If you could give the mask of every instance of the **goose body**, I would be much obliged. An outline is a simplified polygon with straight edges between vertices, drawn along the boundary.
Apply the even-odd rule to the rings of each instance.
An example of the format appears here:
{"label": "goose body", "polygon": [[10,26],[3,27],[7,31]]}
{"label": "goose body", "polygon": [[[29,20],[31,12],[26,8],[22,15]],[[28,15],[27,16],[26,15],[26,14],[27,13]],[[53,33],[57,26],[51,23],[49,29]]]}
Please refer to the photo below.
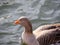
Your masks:
{"label": "goose body", "polygon": [[34,35],[32,34],[28,34],[24,32],[22,34],[23,44],[24,42],[28,45],[39,45],[39,44]]}
{"label": "goose body", "polygon": [[39,27],[34,31],[33,32],[36,38],[41,45],[48,45],[54,43],[55,43],[60,40],[60,23],[56,23],[58,24],[54,24],[44,25]]}
{"label": "goose body", "polygon": [[37,28],[36,30],[32,31],[32,26],[30,22],[27,18],[23,17],[21,17],[13,23],[18,24],[19,24],[23,26],[25,29],[22,34],[22,39],[24,44],[25,43],[28,45],[49,45],[56,42],[60,40],[60,23],[56,24],[54,24],[44,25]]}

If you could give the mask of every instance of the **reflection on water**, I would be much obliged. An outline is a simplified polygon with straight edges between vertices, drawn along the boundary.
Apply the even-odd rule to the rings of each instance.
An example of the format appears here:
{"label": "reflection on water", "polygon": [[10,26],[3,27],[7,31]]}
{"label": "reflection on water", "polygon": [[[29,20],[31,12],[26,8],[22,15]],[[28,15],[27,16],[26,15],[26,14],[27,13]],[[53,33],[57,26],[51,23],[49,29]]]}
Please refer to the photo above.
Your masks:
{"label": "reflection on water", "polygon": [[13,24],[13,21],[20,17],[21,16],[25,16],[29,18],[30,19],[33,26],[33,29],[35,29],[39,26],[45,24],[56,23],[60,22],[60,0],[0,0],[0,45],[19,45],[19,36],[21,40],[21,34],[24,28],[19,25],[17,25],[17,26]]}

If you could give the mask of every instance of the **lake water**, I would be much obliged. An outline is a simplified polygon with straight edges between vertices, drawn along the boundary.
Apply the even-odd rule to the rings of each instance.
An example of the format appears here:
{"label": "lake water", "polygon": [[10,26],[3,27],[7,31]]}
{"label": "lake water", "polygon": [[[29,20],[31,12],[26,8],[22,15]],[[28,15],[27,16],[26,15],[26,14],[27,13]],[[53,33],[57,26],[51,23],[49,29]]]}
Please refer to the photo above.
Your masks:
{"label": "lake water", "polygon": [[19,42],[19,36],[21,39],[21,33],[23,32],[24,28],[19,25],[15,25],[14,26],[13,21],[22,16],[24,16],[28,17],[28,20],[29,18],[31,22],[33,27],[33,30],[37,28],[37,27],[41,25],[55,23],[59,23],[60,21],[60,0],[0,0],[0,45],[20,45]]}

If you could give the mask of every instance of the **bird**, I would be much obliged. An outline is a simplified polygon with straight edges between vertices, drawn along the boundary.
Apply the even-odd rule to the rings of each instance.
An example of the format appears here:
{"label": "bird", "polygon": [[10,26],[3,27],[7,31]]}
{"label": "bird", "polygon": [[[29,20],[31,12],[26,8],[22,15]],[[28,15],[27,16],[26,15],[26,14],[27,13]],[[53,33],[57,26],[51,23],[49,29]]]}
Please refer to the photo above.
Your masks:
{"label": "bird", "polygon": [[22,33],[22,37],[21,35],[23,44],[28,45],[48,45],[58,42],[56,41],[60,41],[60,23],[50,24],[40,26],[36,29],[34,30],[32,29],[32,25],[30,21],[27,17],[21,16],[23,17],[21,17],[14,21],[14,24],[23,26],[25,28],[23,32]]}

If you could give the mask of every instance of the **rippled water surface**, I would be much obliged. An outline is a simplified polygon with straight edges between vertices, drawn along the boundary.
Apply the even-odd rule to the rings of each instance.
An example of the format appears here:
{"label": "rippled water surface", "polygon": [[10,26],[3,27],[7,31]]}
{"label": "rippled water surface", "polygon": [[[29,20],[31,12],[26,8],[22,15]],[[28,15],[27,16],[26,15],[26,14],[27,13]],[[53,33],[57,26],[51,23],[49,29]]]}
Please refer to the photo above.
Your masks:
{"label": "rippled water surface", "polygon": [[0,0],[0,45],[20,45],[19,42],[19,36],[21,39],[21,34],[24,29],[24,28],[19,25],[15,25],[14,26],[13,21],[22,16],[24,16],[28,17],[28,20],[29,18],[32,24],[34,30],[35,29],[39,26],[45,24],[55,23],[59,23],[60,21],[60,0]]}

